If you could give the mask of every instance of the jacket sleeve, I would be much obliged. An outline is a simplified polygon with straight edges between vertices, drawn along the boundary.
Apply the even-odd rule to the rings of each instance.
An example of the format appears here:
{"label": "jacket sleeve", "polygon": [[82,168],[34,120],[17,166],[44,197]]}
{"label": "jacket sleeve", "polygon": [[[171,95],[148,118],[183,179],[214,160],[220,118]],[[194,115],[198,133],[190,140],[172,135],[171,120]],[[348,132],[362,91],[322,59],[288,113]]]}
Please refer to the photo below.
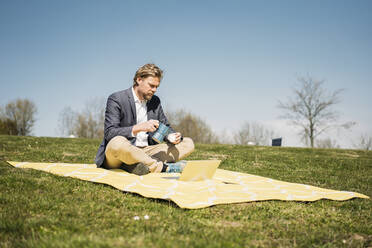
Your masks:
{"label": "jacket sleeve", "polygon": [[125,114],[125,113],[121,108],[120,103],[119,105],[119,100],[115,94],[111,94],[113,95],[110,95],[107,101],[106,109],[105,113],[104,134],[105,138],[108,143],[113,137],[118,136],[123,136],[127,138],[133,137],[132,136],[132,130],[133,126],[121,127],[120,124],[121,115]]}

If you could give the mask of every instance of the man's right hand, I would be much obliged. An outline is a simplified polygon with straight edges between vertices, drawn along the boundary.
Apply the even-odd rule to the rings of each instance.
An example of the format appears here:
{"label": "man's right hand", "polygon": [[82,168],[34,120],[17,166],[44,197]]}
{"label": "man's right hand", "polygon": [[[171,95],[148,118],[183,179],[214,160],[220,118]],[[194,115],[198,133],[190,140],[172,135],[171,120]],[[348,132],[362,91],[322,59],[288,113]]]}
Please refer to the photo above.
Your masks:
{"label": "man's right hand", "polygon": [[133,126],[132,132],[134,136],[138,134],[137,133],[142,131],[147,132],[152,132],[156,131],[159,126],[159,121],[157,120],[149,120],[146,122],[140,123]]}

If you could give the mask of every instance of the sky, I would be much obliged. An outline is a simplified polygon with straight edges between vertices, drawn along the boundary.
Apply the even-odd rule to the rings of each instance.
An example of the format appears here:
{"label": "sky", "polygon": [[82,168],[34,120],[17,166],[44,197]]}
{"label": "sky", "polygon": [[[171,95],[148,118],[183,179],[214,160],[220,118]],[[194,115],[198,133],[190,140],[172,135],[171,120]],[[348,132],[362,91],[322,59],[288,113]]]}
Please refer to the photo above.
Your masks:
{"label": "sky", "polygon": [[0,106],[18,98],[26,98],[34,101],[38,109],[33,135],[38,136],[58,136],[58,117],[63,108],[68,106],[77,111],[82,110],[88,101],[99,98],[106,99],[111,93],[131,87],[135,71],[145,63],[155,63],[166,72],[157,93],[166,111],[184,109],[202,118],[217,133],[225,132],[231,135],[245,122],[257,122],[274,131],[278,137],[283,137],[283,146],[303,146],[295,128],[279,117],[284,113],[277,107],[279,99],[283,101],[290,97],[299,77],[308,76],[324,81],[323,87],[330,91],[345,89],[341,95],[342,101],[333,108],[341,114],[340,122],[353,121],[358,123],[349,131],[339,130],[327,133],[322,138],[331,137],[343,148],[352,148],[362,134],[372,135],[372,112],[371,108],[372,76],[372,1],[319,0],[311,1],[294,0],[238,1],[175,1],[63,0],[0,0]]}

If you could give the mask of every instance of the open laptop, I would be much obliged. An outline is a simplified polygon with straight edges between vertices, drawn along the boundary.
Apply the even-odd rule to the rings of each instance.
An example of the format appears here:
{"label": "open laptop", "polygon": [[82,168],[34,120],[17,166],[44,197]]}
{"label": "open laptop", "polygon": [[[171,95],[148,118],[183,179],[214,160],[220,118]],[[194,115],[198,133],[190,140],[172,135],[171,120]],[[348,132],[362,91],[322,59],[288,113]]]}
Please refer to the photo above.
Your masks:
{"label": "open laptop", "polygon": [[190,161],[187,161],[186,165],[181,174],[180,177],[164,177],[162,178],[171,179],[177,179],[181,181],[200,181],[208,179],[212,179],[213,175],[215,174],[216,170],[221,162],[220,160],[194,160]]}

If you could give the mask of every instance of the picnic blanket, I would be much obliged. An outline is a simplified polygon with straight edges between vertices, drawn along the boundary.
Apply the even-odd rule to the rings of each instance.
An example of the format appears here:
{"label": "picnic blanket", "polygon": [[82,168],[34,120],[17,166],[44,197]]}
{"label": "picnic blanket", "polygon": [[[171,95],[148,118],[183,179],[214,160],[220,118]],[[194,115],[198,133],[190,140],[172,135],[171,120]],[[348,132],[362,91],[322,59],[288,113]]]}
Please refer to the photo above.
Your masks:
{"label": "picnic blanket", "polygon": [[195,182],[184,182],[176,179],[179,174],[175,173],[151,173],[144,176],[139,176],[131,174],[119,169],[115,170],[110,170],[99,168],[94,164],[52,163],[16,162],[8,161],[13,166],[19,168],[30,168],[47,172],[62,176],[77,178],[83,180],[110,185],[120,190],[139,194],[145,197],[163,199],[172,201],[182,208],[193,209],[202,208],[218,204],[236,203],[269,200],[302,201],[315,201],[321,199],[327,199],[341,201],[357,197],[362,198],[369,198],[368,196],[353,192],[331,190],[298,183],[290,183],[259,176],[220,169],[217,169],[213,179]]}

